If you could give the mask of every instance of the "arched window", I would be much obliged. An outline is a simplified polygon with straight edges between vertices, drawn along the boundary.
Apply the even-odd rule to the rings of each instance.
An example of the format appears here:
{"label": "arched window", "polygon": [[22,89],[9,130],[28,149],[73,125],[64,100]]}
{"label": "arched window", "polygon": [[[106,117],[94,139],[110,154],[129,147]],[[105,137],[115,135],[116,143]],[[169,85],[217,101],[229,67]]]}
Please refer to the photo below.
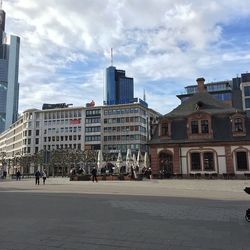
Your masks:
{"label": "arched window", "polygon": [[236,164],[236,170],[239,171],[247,171],[248,169],[248,159],[247,152],[245,151],[237,151],[235,152]]}
{"label": "arched window", "polygon": [[210,151],[205,151],[203,152],[191,152],[190,155],[190,167],[191,171],[214,171],[215,169],[215,163],[214,156],[214,152]]}

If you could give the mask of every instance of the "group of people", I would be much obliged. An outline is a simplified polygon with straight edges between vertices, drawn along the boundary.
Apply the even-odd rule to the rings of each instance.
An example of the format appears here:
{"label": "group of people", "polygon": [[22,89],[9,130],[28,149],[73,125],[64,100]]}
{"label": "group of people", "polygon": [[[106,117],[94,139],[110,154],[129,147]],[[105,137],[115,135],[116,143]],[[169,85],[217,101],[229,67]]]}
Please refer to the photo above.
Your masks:
{"label": "group of people", "polygon": [[46,170],[42,170],[41,173],[38,169],[35,173],[35,185],[39,185],[40,183],[40,177],[42,177],[43,181],[44,186],[45,184],[45,183],[47,176]]}

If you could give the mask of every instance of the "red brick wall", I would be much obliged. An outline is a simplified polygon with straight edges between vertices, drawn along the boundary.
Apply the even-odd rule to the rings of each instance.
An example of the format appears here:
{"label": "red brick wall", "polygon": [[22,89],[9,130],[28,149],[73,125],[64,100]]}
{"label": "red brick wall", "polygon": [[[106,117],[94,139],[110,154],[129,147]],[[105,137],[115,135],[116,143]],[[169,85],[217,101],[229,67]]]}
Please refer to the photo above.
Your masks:
{"label": "red brick wall", "polygon": [[234,168],[233,159],[231,151],[231,146],[225,146],[226,163],[227,174],[228,173],[234,173]]}
{"label": "red brick wall", "polygon": [[175,174],[179,174],[180,172],[180,160],[179,147],[175,146],[177,147],[174,147],[173,163],[173,173]]}
{"label": "red brick wall", "polygon": [[157,147],[151,147],[150,150],[151,160],[151,164],[152,174],[158,174],[159,172],[159,161],[157,153]]}

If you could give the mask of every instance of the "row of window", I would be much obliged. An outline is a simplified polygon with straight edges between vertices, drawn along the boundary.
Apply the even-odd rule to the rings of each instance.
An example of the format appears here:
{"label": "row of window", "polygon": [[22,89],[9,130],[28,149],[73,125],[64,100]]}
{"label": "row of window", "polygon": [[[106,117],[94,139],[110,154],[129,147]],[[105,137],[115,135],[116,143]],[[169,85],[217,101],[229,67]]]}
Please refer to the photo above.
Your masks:
{"label": "row of window", "polygon": [[82,115],[80,110],[70,110],[66,111],[66,110],[64,111],[50,112],[44,113],[44,119],[47,120],[55,119],[68,118],[74,118],[81,117]]}
{"label": "row of window", "polygon": [[141,126],[122,126],[120,127],[104,127],[104,133],[119,132],[125,132],[136,131],[140,131],[145,133],[146,132],[146,128]]}
{"label": "row of window", "polygon": [[104,136],[104,141],[132,141],[137,140],[144,141],[145,143],[146,139],[146,136],[145,136],[138,134],[134,134],[132,135],[122,135],[108,136]]}
{"label": "row of window", "polygon": [[111,145],[104,145],[104,150],[106,151],[110,151],[114,150],[118,152],[119,151],[123,152],[127,152],[128,149],[135,150],[140,150],[138,149],[145,150],[146,145],[145,147],[145,145],[135,144],[115,144]]}
{"label": "row of window", "polygon": [[86,133],[91,132],[101,132],[101,127],[100,126],[97,126],[93,127],[86,127],[85,130]]}
{"label": "row of window", "polygon": [[67,144],[61,145],[63,144],[58,145],[59,144],[55,145],[44,145],[44,148],[42,149],[46,150],[61,149],[79,149],[80,151],[81,147],[81,144]]}
{"label": "row of window", "polygon": [[85,136],[85,142],[96,141],[101,141],[101,136],[99,135],[94,135],[92,136]]}
{"label": "row of window", "polygon": [[85,121],[86,124],[99,123],[101,123],[101,119],[97,117],[95,118],[86,118]]}
{"label": "row of window", "polygon": [[69,136],[54,136],[44,137],[44,142],[48,142],[61,141],[61,142],[68,141],[72,141],[81,140],[81,135],[71,135]]}
{"label": "row of window", "polygon": [[[43,140],[45,142],[52,142],[56,141],[60,142],[65,141],[74,141],[79,140],[80,142],[81,138],[81,135],[72,135],[74,136],[70,135],[69,136],[65,135],[67,136],[52,136],[44,137]],[[29,139],[24,139],[23,142],[25,145],[30,145],[31,143],[31,138],[27,138]],[[35,138],[35,144],[39,144],[39,138]]]}
{"label": "row of window", "polygon": [[44,130],[44,134],[48,134],[63,133],[81,132],[81,127],[79,126],[77,127],[69,127],[53,128],[49,128]]}
{"label": "row of window", "polygon": [[86,110],[86,116],[100,116],[101,114],[101,110],[99,109],[94,109],[92,110]]}
{"label": "row of window", "polygon": [[[190,155],[190,161],[191,171],[215,171],[215,160],[214,153],[212,152],[192,152]],[[239,171],[248,171],[248,163],[247,152],[245,151],[236,151],[235,154],[236,166],[236,170]]]}
{"label": "row of window", "polygon": [[[191,123],[191,134],[208,134],[209,132],[209,124],[208,120],[192,120]],[[244,119],[242,118],[236,118],[231,122],[233,122],[232,126],[233,130],[233,132],[243,132],[244,130]],[[168,122],[163,122],[161,125],[161,135],[164,136],[169,136],[170,131]]]}
{"label": "row of window", "polygon": [[44,121],[44,126],[48,126],[63,125],[76,125],[81,124],[81,118],[77,119],[70,119],[54,120]]}
{"label": "row of window", "polygon": [[128,108],[126,109],[112,109],[104,110],[104,115],[110,115],[125,114],[136,113],[140,113],[144,115],[147,113],[143,110],[138,108]]}
{"label": "row of window", "polygon": [[104,124],[109,124],[124,123],[139,122],[145,124],[146,124],[146,119],[145,119],[141,117],[135,116],[137,117],[129,117],[113,118],[107,118],[109,119],[105,118],[104,120]]}
{"label": "row of window", "polygon": [[[23,132],[23,136],[32,136],[32,130],[26,130]],[[35,132],[36,136],[39,136],[39,130],[36,130]]]}
{"label": "row of window", "polygon": [[[81,147],[81,144],[63,144],[65,145],[61,144],[60,145],[56,144],[58,145],[44,145],[43,149],[46,150],[64,149],[79,149],[80,151]],[[23,147],[22,153],[31,153],[31,148],[29,147],[25,147],[24,149]],[[38,153],[39,151],[39,147],[35,147],[35,153]]]}

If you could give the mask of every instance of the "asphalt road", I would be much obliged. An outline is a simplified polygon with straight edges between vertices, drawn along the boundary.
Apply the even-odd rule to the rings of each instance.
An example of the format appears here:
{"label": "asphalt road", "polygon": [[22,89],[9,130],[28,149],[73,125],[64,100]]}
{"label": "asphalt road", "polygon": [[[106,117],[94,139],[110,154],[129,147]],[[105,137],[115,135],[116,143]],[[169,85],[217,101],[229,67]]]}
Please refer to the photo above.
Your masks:
{"label": "asphalt road", "polygon": [[97,249],[111,250],[116,249],[141,249],[188,250],[200,249],[250,250],[250,224],[243,219],[246,208],[250,205],[250,201],[237,201],[185,198],[142,196],[114,195],[97,194],[49,193],[15,192],[0,192],[0,250],[39,250]]}

